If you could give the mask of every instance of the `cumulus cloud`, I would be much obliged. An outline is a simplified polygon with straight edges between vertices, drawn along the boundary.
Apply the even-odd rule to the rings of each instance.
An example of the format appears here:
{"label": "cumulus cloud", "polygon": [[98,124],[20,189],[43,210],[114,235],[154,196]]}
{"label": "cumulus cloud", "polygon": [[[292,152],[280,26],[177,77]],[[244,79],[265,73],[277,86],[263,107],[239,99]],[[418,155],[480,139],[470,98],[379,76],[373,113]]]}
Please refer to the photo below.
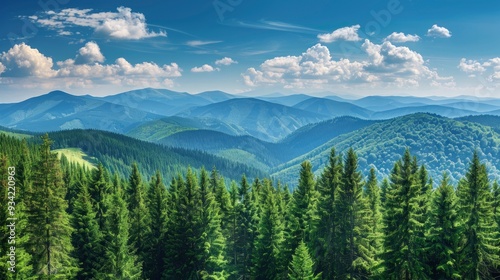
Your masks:
{"label": "cumulus cloud", "polygon": [[358,34],[358,31],[360,27],[360,25],[352,25],[354,26],[340,28],[336,30],[335,29],[332,33],[320,34],[317,36],[320,41],[320,42],[327,43],[331,43],[331,42],[343,40],[344,41],[360,41],[361,39]]}
{"label": "cumulus cloud", "polygon": [[476,60],[468,60],[464,58],[461,59],[459,65],[457,66],[462,72],[470,74],[470,77],[474,77],[478,74],[481,74],[486,80],[491,82],[495,80],[495,82],[500,80],[500,57],[495,57],[488,60],[482,63]]}
{"label": "cumulus cloud", "polygon": [[232,64],[237,64],[238,62],[234,60],[233,59],[228,57],[225,57],[223,58],[215,61],[216,66],[217,65],[221,65],[228,66]]}
{"label": "cumulus cloud", "polygon": [[383,40],[385,41],[389,41],[395,43],[414,42],[416,42],[420,40],[420,37],[417,35],[410,35],[412,34],[405,35],[404,33],[400,32],[394,32],[388,36]]}
{"label": "cumulus cloud", "polygon": [[450,31],[447,28],[438,26],[439,25],[434,24],[427,32],[427,36],[434,37],[445,38],[449,38],[452,36]]}
{"label": "cumulus cloud", "polygon": [[47,78],[55,76],[58,73],[52,69],[53,65],[53,62],[51,58],[45,56],[36,49],[34,49],[24,43],[21,43],[13,46],[8,52],[3,52],[0,57],[0,61],[3,65],[4,69],[2,76],[19,77],[25,77],[30,76],[43,78]]}
{"label": "cumulus cloud", "polygon": [[247,86],[272,85],[281,85],[286,88],[320,87],[325,84],[348,85],[357,85],[397,87],[419,87],[424,80],[426,85],[452,85],[454,80],[450,77],[440,77],[437,72],[428,68],[422,56],[406,47],[395,46],[390,42],[385,42],[381,44],[375,44],[366,39],[362,46],[367,58],[359,61],[352,61],[348,59],[333,59],[328,48],[320,44],[311,47],[299,56],[282,56],[266,60],[257,68],[248,68],[246,72],[242,74],[243,80]]}
{"label": "cumulus cloud", "polygon": [[[13,47],[6,53],[4,52],[0,57],[0,73],[2,77],[24,77],[28,78],[23,86],[28,86],[34,83],[51,87],[62,87],[66,88],[77,87],[89,87],[95,84],[104,84],[122,86],[166,86],[170,87],[174,85],[174,78],[182,76],[182,70],[177,63],[166,64],[161,66],[153,62],[144,62],[132,64],[124,58],[117,58],[114,63],[107,64],[103,64],[104,58],[97,44],[93,42],[89,42],[83,47],[79,51],[75,59],[67,59],[63,61],[58,61],[55,68],[50,57],[46,57],[37,50],[23,43]],[[76,63],[80,59],[85,63]]]}
{"label": "cumulus cloud", "polygon": [[101,52],[99,46],[94,42],[87,42],[84,47],[83,47],[79,49],[79,53],[76,58],[75,60],[75,64],[91,64],[97,62],[101,63],[104,62],[105,58]]}
{"label": "cumulus cloud", "polygon": [[212,72],[217,70],[218,71],[220,69],[212,67],[211,65],[205,64],[200,67],[193,67],[191,70],[191,72],[195,73],[208,72]]}
{"label": "cumulus cloud", "polygon": [[119,39],[136,40],[154,37],[166,37],[166,32],[162,30],[158,32],[151,31],[148,29],[145,16],[141,13],[132,12],[131,8],[123,7],[118,7],[116,12],[92,12],[92,9],[80,9],[72,8],[64,9],[58,12],[48,11],[38,16],[32,16],[28,18],[42,26],[52,29],[58,30],[58,34],[65,35],[71,34],[65,29],[77,26],[80,27],[88,27],[93,29],[95,34],[101,36],[112,39]]}

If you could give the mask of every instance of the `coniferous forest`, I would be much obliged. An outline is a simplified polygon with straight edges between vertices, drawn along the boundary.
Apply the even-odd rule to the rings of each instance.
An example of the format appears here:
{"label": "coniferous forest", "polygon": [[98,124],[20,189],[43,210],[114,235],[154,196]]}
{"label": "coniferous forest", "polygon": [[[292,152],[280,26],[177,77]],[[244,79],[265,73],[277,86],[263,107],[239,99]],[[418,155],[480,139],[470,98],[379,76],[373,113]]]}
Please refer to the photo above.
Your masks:
{"label": "coniferous forest", "polygon": [[[314,176],[311,164],[307,161],[302,163],[296,188],[292,191],[286,186],[266,178],[249,179],[243,174],[238,182],[233,180],[228,184],[215,168],[196,172],[190,168],[183,174],[175,174],[169,182],[163,180],[160,170],[146,177],[142,175],[137,164],[132,164],[126,177],[111,173],[101,164],[90,170],[68,161],[64,156],[59,160],[51,150],[51,140],[45,135],[39,145],[0,134],[1,213],[0,221],[3,225],[0,232],[1,279],[494,279],[500,276],[500,186],[488,178],[488,171],[476,152],[471,157],[466,175],[453,186],[445,172],[438,182],[429,177],[424,162],[420,162],[406,149],[394,164],[391,175],[379,181],[373,168],[365,175],[359,171],[356,151],[351,149],[345,154],[339,154],[332,148],[326,166],[319,176]],[[15,261],[14,273],[9,272],[10,261]]]}

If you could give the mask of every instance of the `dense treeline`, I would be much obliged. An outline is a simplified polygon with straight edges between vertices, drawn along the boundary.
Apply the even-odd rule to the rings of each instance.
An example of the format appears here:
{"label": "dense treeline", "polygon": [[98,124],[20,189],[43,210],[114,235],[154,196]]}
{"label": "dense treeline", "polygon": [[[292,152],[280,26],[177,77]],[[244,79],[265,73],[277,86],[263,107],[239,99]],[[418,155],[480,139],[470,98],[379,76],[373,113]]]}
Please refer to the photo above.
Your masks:
{"label": "dense treeline", "polygon": [[440,182],[433,182],[426,170],[408,150],[396,161],[389,177],[378,183],[374,168],[365,179],[358,169],[358,158],[353,148],[342,156],[331,149],[327,164],[320,176],[315,177],[310,162],[302,162],[297,188],[291,193],[288,187],[267,179],[248,180],[244,174],[239,182],[232,181],[228,187],[217,170],[195,172],[190,168],[183,174],[178,173],[167,183],[159,171],[146,178],[142,176],[137,164],[132,165],[126,178],[111,174],[101,163],[93,170],[87,170],[51,153],[51,141],[46,135],[38,146],[0,135],[0,204],[2,208],[0,223],[6,225],[10,214],[7,210],[10,165],[16,168],[15,180],[16,184],[15,273],[9,271],[9,227],[0,228],[0,279],[490,279],[500,276],[500,186],[488,179],[486,167],[474,152],[466,174],[455,187],[450,185],[447,173]]}

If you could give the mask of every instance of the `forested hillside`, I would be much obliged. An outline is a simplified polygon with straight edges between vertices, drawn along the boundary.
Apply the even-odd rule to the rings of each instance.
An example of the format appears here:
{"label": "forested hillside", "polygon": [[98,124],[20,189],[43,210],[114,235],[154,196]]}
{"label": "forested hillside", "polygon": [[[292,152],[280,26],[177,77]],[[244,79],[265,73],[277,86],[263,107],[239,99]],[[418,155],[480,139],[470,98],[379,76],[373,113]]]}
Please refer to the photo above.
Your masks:
{"label": "forested hillside", "polygon": [[1,279],[349,279],[493,279],[500,275],[500,189],[497,182],[488,179],[489,170],[474,150],[466,164],[466,172],[457,185],[451,184],[446,172],[439,181],[429,175],[426,162],[410,154],[408,149],[395,160],[389,176],[379,182],[373,168],[367,173],[360,172],[357,153],[351,148],[342,156],[331,149],[325,159],[327,164],[318,176],[313,175],[311,162],[304,161],[295,175],[298,187],[293,191],[266,178],[249,181],[245,175],[227,185],[216,169],[196,172],[189,168],[182,174],[175,174],[172,180],[166,182],[159,171],[141,175],[137,164],[132,164],[125,176],[113,175],[102,164],[92,170],[84,169],[63,157],[60,161],[51,150],[52,141],[45,135],[40,144],[33,144],[0,133],[0,173],[4,175],[0,181],[0,206],[13,206],[1,212],[0,223],[14,226],[0,228]]}
{"label": "forested hillside", "polygon": [[301,161],[310,160],[314,169],[319,173],[327,162],[325,158],[333,146],[337,147],[338,151],[345,153],[349,147],[353,147],[359,153],[360,169],[367,172],[372,164],[376,167],[378,178],[388,175],[392,171],[393,163],[407,147],[426,163],[432,176],[439,179],[443,171],[448,172],[451,181],[456,183],[465,173],[470,158],[475,148],[482,157],[487,158],[489,171],[492,176],[500,176],[500,135],[490,127],[470,122],[461,122],[436,115],[426,114],[414,114],[377,123],[352,132],[340,135],[321,146],[289,162],[275,168],[274,176],[282,181],[294,185],[294,177],[300,168]]}

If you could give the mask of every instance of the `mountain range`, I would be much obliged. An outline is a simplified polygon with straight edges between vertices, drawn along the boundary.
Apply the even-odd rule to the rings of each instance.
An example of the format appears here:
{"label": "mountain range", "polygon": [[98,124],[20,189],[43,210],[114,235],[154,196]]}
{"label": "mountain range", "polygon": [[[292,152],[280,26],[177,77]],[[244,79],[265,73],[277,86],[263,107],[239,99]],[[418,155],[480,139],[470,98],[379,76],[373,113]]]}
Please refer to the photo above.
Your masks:
{"label": "mountain range", "polygon": [[[56,91],[17,103],[0,105],[0,130],[15,135],[30,134],[49,131],[62,131],[53,135],[58,148],[79,148],[87,154],[107,163],[111,170],[124,173],[130,160],[151,165],[152,161],[141,157],[138,151],[151,150],[157,153],[146,153],[151,157],[161,156],[167,161],[174,159],[170,173],[185,169],[182,164],[211,168],[215,162],[222,164],[228,178],[235,178],[229,166],[254,174],[266,174],[291,186],[297,185],[296,178],[301,161],[310,160],[316,172],[322,170],[332,146],[342,153],[352,146],[359,154],[360,169],[366,172],[372,166],[377,167],[377,175],[381,178],[389,174],[393,164],[407,147],[427,166],[434,178],[438,179],[443,171],[448,172],[454,183],[465,171],[468,160],[475,148],[487,161],[492,176],[500,176],[500,101],[493,99],[476,99],[472,97],[442,98],[429,98],[405,96],[371,96],[355,100],[351,100],[336,96],[316,97],[304,94],[251,97],[233,95],[220,91],[214,91],[192,94],[161,89],[147,88],[104,97],[76,96],[60,91]],[[95,151],[80,143],[88,137],[86,144],[96,140]],[[143,170],[146,174],[163,165],[158,162]],[[119,145],[122,153],[108,155],[110,149]],[[177,154],[188,153],[187,157]]]}

